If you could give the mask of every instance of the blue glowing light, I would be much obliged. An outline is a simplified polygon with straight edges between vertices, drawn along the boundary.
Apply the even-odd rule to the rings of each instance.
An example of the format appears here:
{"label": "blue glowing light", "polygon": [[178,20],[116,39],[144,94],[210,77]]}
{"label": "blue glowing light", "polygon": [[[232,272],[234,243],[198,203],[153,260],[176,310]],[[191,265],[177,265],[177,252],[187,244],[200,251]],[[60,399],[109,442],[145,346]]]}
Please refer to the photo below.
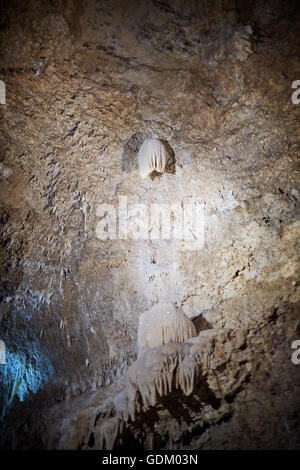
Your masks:
{"label": "blue glowing light", "polygon": [[6,364],[0,365],[0,415],[4,416],[5,413],[16,395],[21,402],[30,393],[34,394],[48,382],[53,373],[53,368],[51,362],[40,350],[38,343],[34,342],[27,342],[25,347],[21,350],[11,351],[9,347],[6,350]]}

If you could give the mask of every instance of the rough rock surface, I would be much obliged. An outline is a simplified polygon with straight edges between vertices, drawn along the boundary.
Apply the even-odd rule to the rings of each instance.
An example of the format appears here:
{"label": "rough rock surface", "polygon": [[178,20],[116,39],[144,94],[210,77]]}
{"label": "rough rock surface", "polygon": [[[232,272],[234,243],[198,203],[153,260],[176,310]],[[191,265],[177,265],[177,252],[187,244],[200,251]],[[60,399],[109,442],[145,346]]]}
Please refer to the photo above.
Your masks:
{"label": "rough rock surface", "polygon": [[[6,84],[6,105],[0,105],[1,133],[0,175],[1,245],[1,286],[0,339],[5,341],[9,366],[0,365],[2,404],[9,403],[2,436],[6,447],[50,446],[41,438],[44,410],[56,404],[68,429],[68,406],[98,408],[111,419],[107,397],[115,394],[135,356],[139,315],[158,301],[176,303],[192,319],[198,330],[223,328],[245,332],[246,349],[237,349],[219,376],[230,377],[220,411],[214,409],[209,390],[202,406],[201,390],[189,397],[173,395],[177,415],[173,417],[163,399],[157,410],[148,410],[143,422],[135,424],[142,434],[129,429],[126,442],[146,447],[151,445],[142,441],[145,423],[153,423],[154,447],[169,448],[167,430],[171,424],[178,434],[170,439],[182,448],[299,448],[299,367],[291,362],[293,341],[300,339],[299,316],[299,149],[297,130],[300,106],[292,103],[292,81],[299,79],[298,2],[232,0],[203,2],[177,0],[105,1],[1,1],[1,41],[0,78]],[[96,236],[97,208],[102,202],[118,205],[119,195],[143,204],[185,202],[195,195],[204,206],[204,245],[198,246],[178,240],[99,240]],[[163,140],[174,155],[174,170],[157,178],[139,178],[136,155],[145,137]],[[87,430],[93,420],[86,410]],[[81,442],[75,435],[72,442]]]}
{"label": "rough rock surface", "polygon": [[202,331],[198,337],[191,338],[184,343],[168,344],[147,352],[130,367],[126,380],[119,380],[105,390],[74,398],[53,406],[43,417],[41,433],[45,447],[49,449],[108,449],[137,448],[149,450],[156,449],[245,449],[300,448],[298,418],[294,410],[300,407],[300,379],[297,375],[291,391],[287,385],[295,373],[293,364],[289,365],[283,373],[281,362],[287,354],[286,346],[280,337],[289,333],[289,321],[286,314],[281,312],[277,318],[272,317],[257,326],[262,333],[268,330],[268,341],[262,341],[255,330],[210,329]]}

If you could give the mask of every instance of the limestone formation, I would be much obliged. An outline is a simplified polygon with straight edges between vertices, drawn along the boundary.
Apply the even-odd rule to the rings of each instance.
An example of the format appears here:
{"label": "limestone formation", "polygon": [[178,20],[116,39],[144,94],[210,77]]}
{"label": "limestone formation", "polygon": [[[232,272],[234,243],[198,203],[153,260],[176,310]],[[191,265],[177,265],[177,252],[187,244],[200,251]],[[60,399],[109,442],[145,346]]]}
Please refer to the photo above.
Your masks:
{"label": "limestone formation", "polygon": [[138,158],[139,163],[139,167],[140,177],[144,178],[149,175],[155,171],[162,174],[165,170],[166,164],[166,150],[163,143],[158,140],[154,139],[146,139],[143,143],[139,151]]}
{"label": "limestone formation", "polygon": [[[0,339],[5,345],[6,364],[0,364],[0,448],[6,448],[259,449],[299,449],[300,366],[293,362],[293,344],[300,339],[299,306],[299,200],[299,94],[295,84],[299,78],[299,1],[191,0],[67,0],[2,0],[0,7],[0,80],[5,84],[5,104],[0,98]],[[183,313],[178,323],[174,315],[170,330],[163,313],[138,336],[139,325],[155,305],[172,304]],[[176,238],[176,224],[183,225],[189,217],[185,208],[193,201],[203,209],[201,241],[193,229]],[[166,220],[161,214],[157,225],[149,216],[152,205],[170,210],[170,235],[163,230]],[[106,208],[115,215],[116,231],[111,225]],[[107,237],[96,237],[99,223]],[[139,358],[136,351],[138,337],[142,338]],[[158,226],[159,238],[151,237]]]}
{"label": "limestone formation", "polygon": [[166,344],[176,342],[183,342],[187,339],[196,335],[196,330],[192,322],[180,308],[176,307],[171,303],[158,303],[145,312],[141,314],[139,322],[137,342],[138,350],[138,356],[142,355],[148,350]]}

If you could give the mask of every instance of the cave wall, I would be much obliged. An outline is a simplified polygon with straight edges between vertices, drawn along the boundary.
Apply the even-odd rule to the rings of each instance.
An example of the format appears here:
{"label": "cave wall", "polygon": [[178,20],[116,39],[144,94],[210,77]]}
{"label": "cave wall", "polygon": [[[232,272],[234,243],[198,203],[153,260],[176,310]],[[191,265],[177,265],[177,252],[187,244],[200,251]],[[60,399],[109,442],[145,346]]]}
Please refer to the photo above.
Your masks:
{"label": "cave wall", "polygon": [[[11,366],[3,380],[10,382],[20,375],[19,400],[26,400],[38,395],[41,401],[53,402],[109,385],[122,375],[135,357],[139,315],[157,301],[171,301],[181,306],[200,328],[252,328],[281,311],[288,315],[299,303],[299,258],[297,205],[299,201],[297,155],[297,122],[300,108],[291,102],[292,82],[298,78],[297,2],[263,1],[165,1],[31,1],[2,2],[1,41],[1,77],[6,86],[6,104],[0,106],[1,126],[1,339],[5,341]],[[195,194],[204,206],[204,242],[200,247],[177,240],[99,240],[96,235],[97,207],[104,202],[117,206],[119,196],[127,196],[128,201],[146,204],[188,201]],[[171,147],[176,160],[175,172],[142,180],[138,174],[137,151],[146,137],[162,139]],[[297,339],[296,317],[293,313],[290,336],[284,338],[288,362],[291,343]]]}

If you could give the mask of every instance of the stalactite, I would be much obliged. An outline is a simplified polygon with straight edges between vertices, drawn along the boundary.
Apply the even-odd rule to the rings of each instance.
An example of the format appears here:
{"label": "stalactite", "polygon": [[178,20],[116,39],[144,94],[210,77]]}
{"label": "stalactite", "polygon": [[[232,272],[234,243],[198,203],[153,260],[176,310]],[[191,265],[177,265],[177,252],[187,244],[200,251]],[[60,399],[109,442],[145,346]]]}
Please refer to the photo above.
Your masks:
{"label": "stalactite", "polygon": [[156,139],[146,139],[143,143],[139,151],[138,158],[139,163],[139,167],[140,177],[144,178],[149,175],[154,171],[161,173],[165,172],[166,160],[166,149],[163,143]]}

